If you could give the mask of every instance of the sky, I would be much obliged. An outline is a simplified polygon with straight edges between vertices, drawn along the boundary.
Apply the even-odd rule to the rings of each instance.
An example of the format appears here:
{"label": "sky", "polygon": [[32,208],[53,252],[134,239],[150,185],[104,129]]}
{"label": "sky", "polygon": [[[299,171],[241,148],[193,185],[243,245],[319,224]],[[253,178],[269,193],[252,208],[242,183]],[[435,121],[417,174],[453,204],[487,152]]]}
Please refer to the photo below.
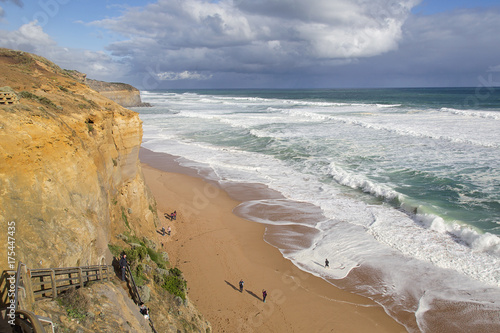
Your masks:
{"label": "sky", "polygon": [[282,88],[367,88],[390,87],[500,87],[500,0],[264,0],[0,0],[0,46],[42,55],[65,69],[76,69],[93,79],[129,83],[142,90],[165,89]]}

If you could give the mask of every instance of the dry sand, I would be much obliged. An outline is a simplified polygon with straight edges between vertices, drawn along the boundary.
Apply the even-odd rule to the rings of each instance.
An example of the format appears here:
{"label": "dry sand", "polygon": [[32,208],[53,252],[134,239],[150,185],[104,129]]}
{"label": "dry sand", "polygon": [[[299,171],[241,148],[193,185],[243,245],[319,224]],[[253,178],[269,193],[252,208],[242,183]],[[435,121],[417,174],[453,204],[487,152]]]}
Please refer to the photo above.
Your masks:
{"label": "dry sand", "polygon": [[[263,241],[265,226],[236,216],[232,212],[238,202],[230,198],[227,193],[199,178],[184,174],[161,171],[150,166],[160,167],[165,171],[165,163],[158,164],[153,155],[145,156],[143,150],[141,159],[151,165],[142,164],[145,178],[156,199],[163,223],[159,227],[172,227],[172,236],[156,235],[169,254],[172,265],[180,268],[188,282],[188,296],[212,325],[215,332],[406,332],[405,328],[386,314],[381,306],[366,298],[339,289],[321,279],[300,270],[282,256],[279,250]],[[164,218],[163,213],[177,210],[177,221],[170,221]],[[267,289],[268,295],[266,303],[262,301],[262,289]],[[238,283],[240,279],[244,279],[244,291],[240,293]],[[182,172],[186,171],[171,165],[166,168]]]}

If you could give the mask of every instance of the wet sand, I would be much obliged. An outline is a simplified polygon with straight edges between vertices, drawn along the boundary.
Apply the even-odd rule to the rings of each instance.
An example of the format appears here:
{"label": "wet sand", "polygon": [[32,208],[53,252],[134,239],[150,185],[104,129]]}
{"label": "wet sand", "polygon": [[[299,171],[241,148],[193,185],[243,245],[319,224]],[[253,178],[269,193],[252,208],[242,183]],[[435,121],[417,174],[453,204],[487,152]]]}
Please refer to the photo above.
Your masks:
{"label": "wet sand", "polygon": [[[162,223],[158,228],[171,226],[172,232],[170,236],[157,236],[169,254],[172,265],[180,268],[188,282],[188,296],[211,324],[215,332],[406,332],[405,328],[385,313],[384,309],[369,299],[338,289],[322,279],[301,271],[288,260],[284,259],[279,250],[265,242],[263,238],[266,226],[237,217],[232,210],[240,203],[218,187],[198,177],[193,170],[178,166],[170,156],[141,149],[140,156],[146,182],[156,198]],[[230,191],[250,198],[276,194],[267,192],[264,188],[242,185],[239,190],[234,184]],[[163,217],[163,213],[170,213],[177,210],[177,220],[171,221]],[[267,302],[262,301],[262,289],[268,290]],[[244,290],[240,293],[238,286],[240,279],[244,279]]]}

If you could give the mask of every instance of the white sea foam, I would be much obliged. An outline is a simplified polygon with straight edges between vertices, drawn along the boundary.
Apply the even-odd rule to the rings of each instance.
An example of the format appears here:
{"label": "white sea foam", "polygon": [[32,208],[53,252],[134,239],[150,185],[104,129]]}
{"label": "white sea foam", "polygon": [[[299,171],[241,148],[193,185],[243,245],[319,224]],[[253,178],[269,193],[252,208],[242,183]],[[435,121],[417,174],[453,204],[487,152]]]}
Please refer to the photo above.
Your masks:
{"label": "white sea foam", "polygon": [[[239,97],[202,96],[194,94],[164,96],[151,92],[144,95],[146,101],[161,101],[169,111],[158,116],[155,110],[140,110],[144,126],[143,146],[152,150],[182,156],[190,161],[188,166],[209,169],[213,180],[224,182],[241,182],[262,183],[282,193],[288,200],[267,200],[243,203],[238,211],[250,219],[272,226],[282,242],[282,253],[302,269],[326,279],[343,279],[357,267],[371,267],[380,273],[379,285],[352,287],[365,295],[393,300],[393,304],[383,303],[388,308],[397,306],[416,313],[419,326],[425,329],[426,319],[432,312],[433,299],[457,299],[466,302],[487,290],[500,287],[500,241],[498,236],[471,226],[471,220],[466,220],[467,210],[455,212],[449,207],[454,201],[484,215],[485,209],[478,209],[498,200],[498,167],[500,140],[497,113],[486,114],[427,109],[406,109],[397,105],[338,103]],[[309,203],[321,209],[321,219],[306,209],[299,212],[307,223],[292,219],[260,216],[255,212],[267,209],[278,211],[293,209],[294,202]],[[296,229],[302,226],[311,231],[307,243],[299,243]],[[440,196],[412,196],[421,187],[424,192],[431,186],[441,192]],[[266,143],[247,152],[245,145],[250,140]],[[498,217],[485,215],[476,218],[498,224]],[[330,260],[331,271],[322,268],[325,258]],[[199,138],[199,133],[209,133],[209,142]],[[500,297],[492,296],[491,301],[500,302]],[[442,201],[442,196],[450,198],[450,202]],[[455,294],[456,287],[465,292]],[[268,141],[255,138],[273,138]]]}
{"label": "white sea foam", "polygon": [[500,120],[500,114],[497,112],[482,111],[470,110],[461,110],[450,108],[441,108],[440,111],[449,113],[462,116],[475,117],[477,117],[489,119]]}

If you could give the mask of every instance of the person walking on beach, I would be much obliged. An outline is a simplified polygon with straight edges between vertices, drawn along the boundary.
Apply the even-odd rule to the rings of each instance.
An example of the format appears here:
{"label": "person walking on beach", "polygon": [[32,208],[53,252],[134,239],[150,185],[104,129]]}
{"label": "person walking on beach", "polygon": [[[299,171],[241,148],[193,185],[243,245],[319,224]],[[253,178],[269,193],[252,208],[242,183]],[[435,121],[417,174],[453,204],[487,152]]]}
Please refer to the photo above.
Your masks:
{"label": "person walking on beach", "polygon": [[329,268],[329,263],[328,259],[325,259],[325,268]]}
{"label": "person walking on beach", "polygon": [[121,269],[122,277],[121,276],[122,281],[125,281],[125,273],[127,265],[126,254],[125,255],[124,253],[119,262],[119,265]]}
{"label": "person walking on beach", "polygon": [[162,232],[162,236],[165,236],[165,229],[166,228],[162,227],[161,232]]}
{"label": "person walking on beach", "polygon": [[267,292],[264,288],[262,291],[263,301],[264,302],[266,302]]}
{"label": "person walking on beach", "polygon": [[167,231],[167,235],[169,235],[170,237],[171,232],[171,228],[172,227],[168,226]]}
{"label": "person walking on beach", "polygon": [[242,279],[239,281],[239,284],[240,292],[244,291],[243,290],[244,282]]}

